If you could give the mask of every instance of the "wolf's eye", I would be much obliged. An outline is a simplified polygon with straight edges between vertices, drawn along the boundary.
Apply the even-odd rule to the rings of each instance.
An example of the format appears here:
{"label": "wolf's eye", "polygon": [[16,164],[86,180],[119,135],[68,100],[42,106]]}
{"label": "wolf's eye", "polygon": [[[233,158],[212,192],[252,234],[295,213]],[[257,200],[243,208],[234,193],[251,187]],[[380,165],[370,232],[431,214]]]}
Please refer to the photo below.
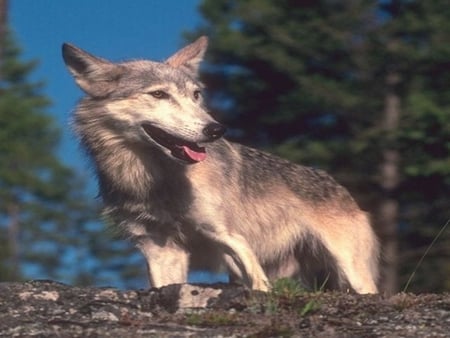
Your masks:
{"label": "wolf's eye", "polygon": [[201,91],[199,90],[195,90],[193,94],[195,100],[198,100],[201,96]]}
{"label": "wolf's eye", "polygon": [[155,98],[160,99],[165,99],[169,97],[169,94],[161,90],[158,90],[147,93],[149,94]]}

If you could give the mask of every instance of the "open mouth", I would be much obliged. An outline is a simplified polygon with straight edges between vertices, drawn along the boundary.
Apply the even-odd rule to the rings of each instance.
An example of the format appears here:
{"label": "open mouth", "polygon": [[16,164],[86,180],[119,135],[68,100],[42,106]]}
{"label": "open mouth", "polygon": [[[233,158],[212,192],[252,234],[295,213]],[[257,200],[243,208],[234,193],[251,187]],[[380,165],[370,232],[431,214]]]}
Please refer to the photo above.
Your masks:
{"label": "open mouth", "polygon": [[206,152],[204,147],[201,147],[195,143],[184,140],[178,137],[173,136],[159,128],[145,122],[142,127],[146,134],[152,138],[156,142],[160,145],[166,148],[171,152],[172,156],[185,161],[189,163],[194,163],[202,161],[206,158]]}

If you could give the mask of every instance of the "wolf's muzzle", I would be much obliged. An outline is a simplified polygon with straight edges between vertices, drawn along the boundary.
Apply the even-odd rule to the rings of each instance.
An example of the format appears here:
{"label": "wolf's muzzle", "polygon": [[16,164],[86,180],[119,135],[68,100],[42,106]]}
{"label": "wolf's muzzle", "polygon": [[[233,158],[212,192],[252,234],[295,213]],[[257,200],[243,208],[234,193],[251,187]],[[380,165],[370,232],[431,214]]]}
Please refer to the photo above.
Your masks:
{"label": "wolf's muzzle", "polygon": [[214,122],[207,125],[203,130],[203,134],[209,138],[211,142],[212,141],[216,140],[223,136],[226,131],[226,127],[221,124],[217,123]]}

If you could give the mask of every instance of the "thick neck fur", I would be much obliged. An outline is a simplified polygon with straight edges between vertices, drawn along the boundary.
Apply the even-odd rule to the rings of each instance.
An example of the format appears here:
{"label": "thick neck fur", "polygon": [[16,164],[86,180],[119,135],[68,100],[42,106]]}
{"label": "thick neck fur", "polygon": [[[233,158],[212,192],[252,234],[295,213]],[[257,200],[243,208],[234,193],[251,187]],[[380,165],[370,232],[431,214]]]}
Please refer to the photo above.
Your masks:
{"label": "thick neck fur", "polygon": [[[92,107],[81,105],[74,118],[75,128],[83,144],[93,160],[98,177],[101,196],[107,208],[129,209],[127,211],[142,215],[144,211],[148,216],[153,218],[153,214],[167,209],[173,214],[182,213],[186,208],[186,202],[189,196],[182,196],[190,193],[190,185],[185,175],[186,167],[168,158],[157,146],[128,141],[110,125],[114,123],[106,112],[92,111]],[[175,201],[174,196],[179,196]]]}

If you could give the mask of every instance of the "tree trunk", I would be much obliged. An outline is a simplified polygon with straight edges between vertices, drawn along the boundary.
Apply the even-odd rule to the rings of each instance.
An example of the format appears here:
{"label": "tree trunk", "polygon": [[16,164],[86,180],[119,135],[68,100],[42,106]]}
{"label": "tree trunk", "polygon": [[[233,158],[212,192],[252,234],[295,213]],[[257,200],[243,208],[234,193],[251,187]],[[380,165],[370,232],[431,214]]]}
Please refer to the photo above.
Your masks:
{"label": "tree trunk", "polygon": [[392,143],[392,136],[398,128],[401,111],[400,102],[400,98],[396,91],[396,89],[400,81],[400,76],[395,73],[389,73],[386,77],[386,92],[383,117],[382,126],[389,140],[386,147],[382,153],[383,160],[380,166],[380,184],[383,190],[383,196],[379,207],[378,220],[380,225],[381,237],[383,244],[383,252],[384,264],[381,272],[382,276],[382,290],[389,294],[392,294],[398,291],[398,218],[399,206],[396,197],[396,192],[399,182],[399,167],[400,155],[398,151]]}
{"label": "tree trunk", "polygon": [[20,256],[19,249],[18,235],[19,233],[19,214],[20,210],[17,203],[11,203],[8,207],[8,213],[9,223],[7,228],[8,238],[8,251],[9,257],[8,261],[9,271],[9,280],[18,280],[20,277],[20,272],[19,267],[20,261],[19,254]]}

